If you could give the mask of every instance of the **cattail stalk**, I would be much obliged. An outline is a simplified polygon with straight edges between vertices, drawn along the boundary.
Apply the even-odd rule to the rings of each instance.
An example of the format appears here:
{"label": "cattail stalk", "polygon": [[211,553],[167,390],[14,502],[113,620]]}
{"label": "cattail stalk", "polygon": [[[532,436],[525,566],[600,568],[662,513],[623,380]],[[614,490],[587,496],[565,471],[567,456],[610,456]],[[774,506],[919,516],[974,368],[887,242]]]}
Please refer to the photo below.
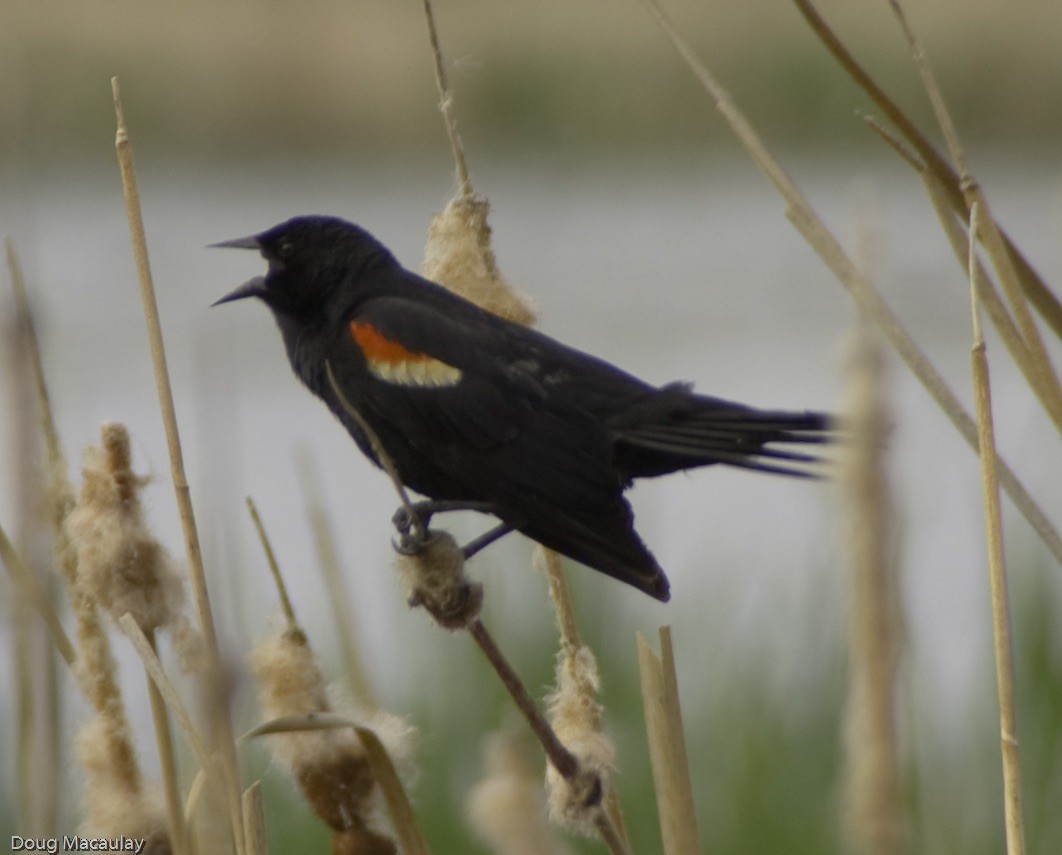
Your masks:
{"label": "cattail stalk", "polygon": [[263,549],[280,602],[282,613],[289,629],[297,626],[294,610],[285,584],[281,575],[278,563],[256,506],[252,498],[248,496],[245,501]]}
{"label": "cattail stalk", "polygon": [[700,851],[694,801],[679,700],[670,627],[660,627],[661,654],[657,657],[641,633],[637,634],[638,659],[655,792],[665,855],[694,855]]}
{"label": "cattail stalk", "polygon": [[[983,306],[1013,361],[1017,365],[1030,388],[1036,391],[1041,380],[1036,364],[1017,325],[1011,317],[981,259],[974,259],[973,280],[979,303]],[[924,171],[921,176],[928,195],[957,258],[965,268],[968,262],[968,237],[962,225],[947,203],[945,192],[937,178],[930,172]],[[1056,427],[1062,428],[1062,424],[1048,407],[1041,396],[1045,411],[1055,421]]]}
{"label": "cattail stalk", "polygon": [[996,454],[986,349],[981,328],[974,278],[976,236],[983,224],[979,205],[972,204],[970,228],[970,259],[971,303],[973,315],[973,343],[971,359],[980,446],[981,472],[992,612],[997,688],[1000,711],[1000,732],[1004,794],[1004,815],[1008,855],[1023,855],[1025,848],[1021,803],[1021,783],[1014,695],[1013,660],[1007,591],[1007,585],[996,461]]}
{"label": "cattail stalk", "polygon": [[971,232],[971,240],[980,239],[989,256],[1009,303],[1032,363],[1031,385],[1046,411],[1054,421],[1058,430],[1062,433],[1062,389],[1029,308],[1015,263],[1005,245],[1001,232],[991,216],[983,190],[970,174],[955,126],[924,51],[912,29],[899,0],[888,0],[910,47],[912,57],[946,142],[950,154],[959,172],[959,183],[971,221],[977,208],[980,227],[976,235]]}
{"label": "cattail stalk", "polygon": [[[185,855],[188,851],[188,835],[184,820],[177,766],[169,717],[166,704],[161,693],[149,674],[145,670],[145,676],[153,726],[160,765],[160,773],[166,805],[171,851],[176,855]],[[148,642],[157,656],[157,642],[155,630],[150,630],[147,634]]]}
{"label": "cattail stalk", "polygon": [[[54,835],[61,798],[61,714],[56,660],[45,629],[14,603],[15,611],[10,617],[13,627],[17,717],[16,757],[20,817],[25,828],[37,834]],[[48,459],[58,444],[53,423],[44,417],[48,410],[35,326],[26,295],[22,272],[11,238],[7,239],[7,258],[15,299],[15,309],[8,362],[14,383],[14,399],[8,411],[15,419],[13,436],[15,469],[21,501],[19,527],[27,546],[35,540],[42,492],[35,466],[39,449],[30,400],[34,393],[44,404],[38,407]],[[37,587],[51,600],[55,599],[54,587],[36,560],[26,567]],[[47,484],[43,498],[49,516],[53,516],[53,485]]]}
{"label": "cattail stalk", "polygon": [[450,91],[430,0],[423,0],[424,10],[434,62],[434,68],[437,87],[440,97],[439,109],[442,113],[454,160],[460,196],[470,196],[472,192],[471,182],[462,144],[452,109],[453,99]]}
{"label": "cattail stalk", "polygon": [[[923,163],[939,180],[951,206],[965,221],[970,214],[959,176],[910,119],[871,77],[848,50],[814,7],[810,0],[792,0],[812,30],[849,76],[867,95],[916,150]],[[1000,234],[1010,257],[1018,272],[1022,289],[1058,338],[1062,338],[1062,304],[1008,236],[1000,229]]]}
{"label": "cattail stalk", "polygon": [[848,400],[844,419],[852,434],[841,472],[847,520],[847,542],[851,572],[848,618],[849,658],[849,682],[845,727],[845,832],[853,851],[867,855],[896,855],[903,851],[904,839],[900,798],[895,706],[898,654],[898,597],[895,588],[890,498],[883,462],[887,434],[890,428],[882,393],[883,356],[868,322],[858,317],[848,358]]}
{"label": "cattail stalk", "polygon": [[33,604],[39,613],[51,636],[52,641],[60,655],[72,669],[75,665],[77,656],[74,646],[68,637],[50,598],[40,586],[39,582],[26,566],[2,527],[0,525],[0,556],[20,593],[21,599]]}
{"label": "cattail stalk", "polygon": [[199,733],[176,688],[166,674],[159,660],[155,649],[137,621],[131,614],[127,613],[118,618],[118,623],[140,657],[146,673],[165,702],[181,730],[187,743],[200,766],[200,770],[212,770],[215,765],[206,743]]}
{"label": "cattail stalk", "polygon": [[[172,390],[167,367],[161,326],[149,262],[138,192],[132,147],[125,122],[118,80],[117,76],[111,80],[117,124],[116,147],[136,265],[162,417],[171,465],[171,472],[184,538],[194,598],[207,656],[207,682],[218,688],[223,684],[223,672],[217,635],[208,593],[200,543],[188,483],[185,473]],[[237,855],[243,855],[244,837],[242,818],[240,777],[229,710],[215,704],[214,739],[222,757],[232,837]]]}
{"label": "cattail stalk", "polygon": [[260,780],[256,782],[244,791],[242,799],[245,833],[245,849],[246,855],[267,855],[268,850],[266,834],[264,805]]}

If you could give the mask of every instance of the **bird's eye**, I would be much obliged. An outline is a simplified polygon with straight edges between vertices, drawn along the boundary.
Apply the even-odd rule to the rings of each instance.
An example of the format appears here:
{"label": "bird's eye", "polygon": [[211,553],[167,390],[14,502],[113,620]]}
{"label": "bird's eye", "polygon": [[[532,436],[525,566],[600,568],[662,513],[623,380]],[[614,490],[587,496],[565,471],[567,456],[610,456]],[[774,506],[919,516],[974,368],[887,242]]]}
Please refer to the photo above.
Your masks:
{"label": "bird's eye", "polygon": [[295,247],[291,241],[281,241],[276,250],[278,257],[285,259],[290,258]]}

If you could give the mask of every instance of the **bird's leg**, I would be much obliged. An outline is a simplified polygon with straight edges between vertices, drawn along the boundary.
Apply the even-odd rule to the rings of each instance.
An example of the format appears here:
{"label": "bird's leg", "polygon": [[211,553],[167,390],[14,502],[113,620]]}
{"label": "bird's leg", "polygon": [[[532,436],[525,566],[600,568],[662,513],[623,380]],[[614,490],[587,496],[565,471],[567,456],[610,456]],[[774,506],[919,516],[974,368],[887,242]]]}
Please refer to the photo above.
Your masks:
{"label": "bird's leg", "polygon": [[461,550],[466,561],[483,549],[515,529],[511,524],[503,522],[476,537],[464,545]]}
{"label": "bird's leg", "polygon": [[[495,509],[493,505],[487,502],[451,500],[438,501],[432,500],[424,500],[401,506],[391,518],[398,535],[393,542],[395,548],[400,554],[413,555],[422,551],[429,538],[430,521],[434,514],[453,511],[468,510],[486,513],[493,513]],[[504,530],[491,539],[476,547],[476,551],[504,534]]]}

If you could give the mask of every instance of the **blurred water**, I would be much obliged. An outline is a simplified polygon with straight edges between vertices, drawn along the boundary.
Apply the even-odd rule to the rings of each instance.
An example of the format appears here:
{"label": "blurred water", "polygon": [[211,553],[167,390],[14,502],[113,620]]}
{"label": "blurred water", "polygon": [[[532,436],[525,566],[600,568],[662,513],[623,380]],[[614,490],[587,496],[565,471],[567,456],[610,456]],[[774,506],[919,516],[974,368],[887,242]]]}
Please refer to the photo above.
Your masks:
{"label": "blurred water", "polygon": [[[373,230],[409,266],[417,267],[430,215],[444,205],[452,188],[446,166],[264,163],[231,170],[141,159],[141,193],[185,452],[221,634],[236,658],[265,628],[276,601],[242,504],[247,493],[258,501],[303,621],[321,627],[320,647],[334,644],[305,514],[295,454],[301,449],[312,459],[337,533],[370,669],[392,698],[422,688],[441,640],[420,614],[406,612],[390,567],[389,516],[396,502],[386,479],[363,460],[329,414],[293,381],[273,322],[263,307],[240,304],[210,310],[210,302],[262,268],[253,255],[203,249],[208,243],[254,232],[297,213],[336,213]],[[786,221],[778,196],[745,161],[577,166],[496,160],[478,164],[473,180],[492,200],[496,255],[505,274],[537,300],[543,330],[653,381],[693,380],[702,391],[770,407],[835,409],[841,395],[840,356],[853,313],[847,297]],[[754,653],[767,655],[783,682],[800,673],[805,640],[843,623],[837,490],[721,469],[640,484],[632,493],[640,531],[672,578],[674,601],[665,607],[603,578],[584,579],[580,609],[592,624],[606,614],[620,644],[629,645],[630,629],[673,624],[681,669],[693,699],[725,688],[725,672],[707,673],[703,650],[724,651],[729,671]],[[182,548],[117,176],[111,169],[62,168],[24,179],[3,214],[3,229],[15,237],[35,300],[60,433],[73,461],[106,419],[122,420],[132,432],[136,467],[158,478],[148,493],[152,522],[177,555]],[[974,458],[917,384],[889,357],[895,427],[890,450],[916,706],[939,719],[992,698],[991,643],[978,476]],[[969,308],[963,280],[916,182],[897,166],[805,158],[792,164],[793,175],[840,237],[850,243],[861,208],[882,249],[880,287],[962,398],[968,401]],[[999,215],[1049,281],[1061,279],[1057,165],[989,159],[981,173]],[[993,364],[997,425],[1002,452],[1057,523],[1062,502],[1062,461],[1056,438],[1018,378],[1002,358]],[[528,632],[527,604],[543,583],[521,569],[527,546],[511,542],[475,562],[506,644]],[[1008,506],[1008,540],[1016,574],[1058,571]],[[20,500],[14,478],[0,480],[0,521],[16,520]],[[0,473],[13,473],[17,448],[0,442]],[[19,413],[4,403],[1,429],[12,438]],[[0,669],[0,697],[10,697],[7,669]],[[11,401],[11,376],[4,371],[1,401]],[[468,534],[482,525],[470,519],[456,524]],[[5,624],[0,631],[5,658],[11,639]]]}

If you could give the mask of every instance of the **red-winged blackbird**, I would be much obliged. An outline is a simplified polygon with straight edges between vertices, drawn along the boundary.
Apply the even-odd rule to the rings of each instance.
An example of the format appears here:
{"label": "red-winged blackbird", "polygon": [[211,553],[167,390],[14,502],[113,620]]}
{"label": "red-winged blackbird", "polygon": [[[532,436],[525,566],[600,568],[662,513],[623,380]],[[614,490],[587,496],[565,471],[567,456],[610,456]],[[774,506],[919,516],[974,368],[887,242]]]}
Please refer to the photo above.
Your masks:
{"label": "red-winged blackbird", "polygon": [[687,383],[654,387],[607,363],[491,313],[402,267],[385,247],[362,228],[333,217],[297,217],[257,235],[216,245],[261,250],[269,269],[217,302],[260,297],[276,316],[294,372],[334,412],[366,455],[379,465],[372,443],[328,380],[329,365],[342,396],[371,427],[406,486],[440,503],[471,504],[500,518],[499,534],[514,528],[542,544],[665,601],[670,597],[667,578],[633,528],[633,514],[622,494],[632,480],[717,463],[782,474],[803,474],[814,456],[776,447],[775,443],[816,443],[828,440],[830,420],[821,413],[765,411],[693,393]]}

